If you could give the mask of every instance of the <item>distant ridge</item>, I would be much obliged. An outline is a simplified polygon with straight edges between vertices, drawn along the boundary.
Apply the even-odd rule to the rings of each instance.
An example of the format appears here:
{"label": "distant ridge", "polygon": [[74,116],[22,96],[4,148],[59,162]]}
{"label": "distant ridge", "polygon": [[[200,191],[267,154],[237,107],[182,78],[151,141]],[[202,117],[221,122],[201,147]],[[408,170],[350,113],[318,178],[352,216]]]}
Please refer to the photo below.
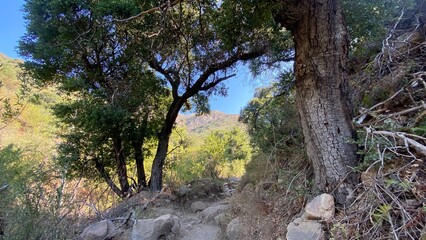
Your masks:
{"label": "distant ridge", "polygon": [[238,121],[239,117],[239,114],[228,114],[215,110],[210,112],[210,114],[205,114],[200,116],[196,116],[196,114],[183,115],[183,114],[179,115],[177,120],[177,124],[181,126],[185,126],[189,132],[197,134],[203,134],[213,130],[224,130],[231,129],[235,127],[240,128],[245,128],[244,124]]}

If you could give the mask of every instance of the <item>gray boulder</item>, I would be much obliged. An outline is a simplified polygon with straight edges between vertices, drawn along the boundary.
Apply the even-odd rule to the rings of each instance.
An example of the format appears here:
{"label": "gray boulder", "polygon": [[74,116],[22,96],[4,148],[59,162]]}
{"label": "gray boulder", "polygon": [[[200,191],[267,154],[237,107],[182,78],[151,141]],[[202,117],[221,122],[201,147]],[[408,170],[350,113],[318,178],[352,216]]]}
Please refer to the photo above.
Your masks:
{"label": "gray boulder", "polygon": [[212,206],[203,210],[201,213],[201,217],[204,224],[205,223],[214,222],[215,217],[222,213],[226,213],[224,212],[228,211],[229,207],[228,205],[218,205],[216,206]]}
{"label": "gray boulder", "polygon": [[195,212],[202,211],[207,208],[206,204],[200,201],[196,201],[198,202],[193,202],[191,205],[192,212],[193,211]]}
{"label": "gray boulder", "polygon": [[226,232],[226,239],[231,240],[235,240],[243,238],[242,237],[243,232],[244,234],[245,229],[240,218],[238,217],[234,219],[227,225]]}
{"label": "gray boulder", "polygon": [[180,230],[180,223],[178,217],[170,214],[166,214],[155,219],[148,219],[138,220],[133,227],[131,237],[132,240],[156,240],[161,237],[165,237],[167,239],[175,239],[178,237]]}
{"label": "gray boulder", "polygon": [[102,220],[102,221],[92,224],[85,228],[83,232],[80,235],[80,239],[87,240],[103,240],[108,236],[113,233],[116,229],[115,225],[109,220]]}
{"label": "gray boulder", "polygon": [[291,222],[287,227],[287,234],[286,236],[287,240],[324,240],[325,238],[324,232],[321,224],[315,221],[307,221],[300,218],[299,218]]}

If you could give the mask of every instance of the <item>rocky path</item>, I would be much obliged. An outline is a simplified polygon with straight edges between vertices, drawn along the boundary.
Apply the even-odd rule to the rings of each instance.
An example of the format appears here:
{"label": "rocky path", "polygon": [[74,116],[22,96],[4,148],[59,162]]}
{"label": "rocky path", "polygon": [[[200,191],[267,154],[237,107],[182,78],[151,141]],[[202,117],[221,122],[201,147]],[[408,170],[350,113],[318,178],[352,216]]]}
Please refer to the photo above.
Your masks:
{"label": "rocky path", "polygon": [[[159,239],[174,240],[214,240],[223,239],[224,233],[220,226],[223,222],[229,209],[228,199],[232,194],[237,184],[235,181],[230,183],[226,183],[221,188],[221,192],[216,192],[212,195],[207,192],[208,197],[203,198],[187,199],[183,202],[179,203],[174,203],[166,197],[162,196],[155,199],[149,207],[144,206],[143,212],[138,209],[141,205],[128,203],[127,208],[134,208],[133,212],[138,212],[135,217],[130,217],[127,224],[123,224],[123,217],[105,219],[89,226],[79,235],[78,239],[105,240],[105,239],[124,240],[155,240]],[[187,192],[183,191],[182,195],[190,194],[190,188]],[[185,199],[184,195],[179,199]],[[122,221],[115,221],[117,218]]]}
{"label": "rocky path", "polygon": [[201,239],[210,240],[214,240],[218,239],[221,232],[218,219],[220,216],[220,214],[225,214],[228,208],[228,205],[219,205],[215,206],[211,206],[197,213],[183,213],[181,217],[181,233],[178,239],[183,240],[197,240]]}

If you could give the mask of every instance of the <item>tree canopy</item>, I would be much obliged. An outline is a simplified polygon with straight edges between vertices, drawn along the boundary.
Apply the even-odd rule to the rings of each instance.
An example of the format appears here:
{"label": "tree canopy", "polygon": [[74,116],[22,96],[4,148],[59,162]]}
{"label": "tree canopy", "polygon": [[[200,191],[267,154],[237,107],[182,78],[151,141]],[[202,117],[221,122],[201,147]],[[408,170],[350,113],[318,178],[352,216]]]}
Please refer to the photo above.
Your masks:
{"label": "tree canopy", "polygon": [[[118,195],[123,196],[130,191],[126,164],[132,154],[138,169],[138,187],[147,187],[144,166],[144,142],[155,136],[163,112],[159,111],[167,101],[167,92],[163,81],[157,77],[140,56],[134,45],[132,36],[128,30],[118,27],[113,20],[125,10],[118,6],[113,13],[106,13],[107,1],[98,4],[91,1],[76,1],[27,1],[25,6],[28,32],[19,45],[21,54],[32,59],[24,64],[25,68],[37,80],[36,84],[57,84],[68,101],[55,106],[55,113],[65,125],[64,143],[60,145],[61,161],[71,175],[93,176],[94,169],[105,179]],[[116,186],[110,174],[117,171],[120,187]]]}
{"label": "tree canopy", "polygon": [[[57,84],[69,101],[56,107],[56,113],[67,127],[65,141],[61,146],[62,162],[76,173],[82,170],[93,175],[94,169],[107,181],[117,194],[123,196],[130,191],[127,170],[128,157],[134,158],[138,171],[138,187],[148,186],[143,165],[144,157],[147,153],[144,143],[155,137],[158,143],[151,174],[151,190],[157,191],[161,189],[164,163],[167,155],[170,137],[176,119],[181,109],[195,109],[198,113],[209,112],[208,98],[214,95],[226,95],[227,91],[225,81],[232,77],[237,63],[251,61],[253,72],[259,72],[275,63],[296,60],[296,67],[305,66],[310,60],[296,52],[306,48],[309,42],[305,30],[302,21],[309,11],[314,11],[307,1],[297,3],[293,1],[254,1],[228,0],[170,1],[159,4],[154,1],[107,0],[103,1],[77,0],[27,0],[24,8],[25,16],[28,22],[26,35],[20,40],[20,52],[27,60],[24,65],[37,84]],[[376,2],[343,2],[348,6],[355,6],[362,11],[373,14],[378,19],[391,13],[380,5],[385,3],[398,10],[403,1],[392,2],[381,0]],[[351,23],[349,28],[354,37],[353,47],[377,35],[364,31],[377,21],[371,21],[361,24],[348,16]],[[342,96],[346,94],[346,72],[342,72]],[[337,19],[344,26],[339,4],[328,8],[339,8]],[[109,175],[116,171],[120,187],[115,185],[114,178]],[[324,92],[329,90],[334,83],[324,84]],[[348,126],[342,138],[348,138],[350,130]],[[346,55],[347,51],[343,45],[342,51],[335,54]],[[300,71],[296,71],[296,83],[301,78]],[[300,87],[295,95],[303,99]],[[340,69],[346,69],[344,57]],[[315,93],[316,88],[305,88]]]}

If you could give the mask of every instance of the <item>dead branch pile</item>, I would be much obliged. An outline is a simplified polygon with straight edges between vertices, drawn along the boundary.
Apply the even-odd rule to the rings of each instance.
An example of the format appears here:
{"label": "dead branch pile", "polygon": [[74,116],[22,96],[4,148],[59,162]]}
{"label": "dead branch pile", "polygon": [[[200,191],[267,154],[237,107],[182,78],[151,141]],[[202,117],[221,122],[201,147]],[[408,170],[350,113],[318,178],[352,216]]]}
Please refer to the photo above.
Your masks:
{"label": "dead branch pile", "polygon": [[[330,237],[337,239],[421,239],[426,236],[426,94],[426,56],[425,25],[416,25],[403,31],[397,28],[398,22],[384,41],[382,51],[373,62],[368,65],[363,73],[358,75],[358,81],[354,88],[358,91],[356,104],[359,109],[359,113],[354,119],[354,123],[358,131],[358,144],[361,148],[360,153],[363,157],[363,161],[355,171],[361,172],[361,181],[357,189],[357,197],[354,202],[340,213],[336,220],[330,228]],[[398,21],[402,19],[402,14]]]}

